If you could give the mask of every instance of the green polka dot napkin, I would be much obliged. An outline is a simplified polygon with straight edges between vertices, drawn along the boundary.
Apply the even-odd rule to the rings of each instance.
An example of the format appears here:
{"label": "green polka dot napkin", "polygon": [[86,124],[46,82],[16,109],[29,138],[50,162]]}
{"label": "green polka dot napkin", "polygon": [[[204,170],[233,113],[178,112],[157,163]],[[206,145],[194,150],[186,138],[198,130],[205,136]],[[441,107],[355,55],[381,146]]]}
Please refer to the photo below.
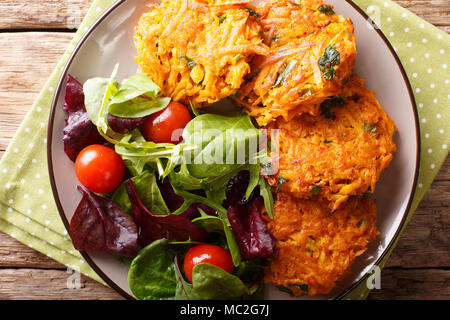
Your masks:
{"label": "green polka dot napkin", "polygon": [[[83,35],[101,14],[115,2],[114,0],[95,0],[69,47],[23,122],[0,162],[0,230],[10,235],[25,244],[67,266],[101,282],[101,280],[73,247],[57,211],[53,198],[47,170],[46,145],[47,123],[52,100],[61,72],[71,53]],[[449,122],[450,118],[450,74],[447,65],[450,61],[450,37],[444,32],[439,30],[391,1],[375,0],[355,0],[356,4],[373,19],[392,43],[404,66],[413,88],[418,107],[422,138],[421,162],[418,186],[412,207],[408,217],[409,221],[418,204],[431,184],[448,153],[450,134]],[[365,283],[364,282],[345,297],[349,299],[365,299],[369,291]]]}

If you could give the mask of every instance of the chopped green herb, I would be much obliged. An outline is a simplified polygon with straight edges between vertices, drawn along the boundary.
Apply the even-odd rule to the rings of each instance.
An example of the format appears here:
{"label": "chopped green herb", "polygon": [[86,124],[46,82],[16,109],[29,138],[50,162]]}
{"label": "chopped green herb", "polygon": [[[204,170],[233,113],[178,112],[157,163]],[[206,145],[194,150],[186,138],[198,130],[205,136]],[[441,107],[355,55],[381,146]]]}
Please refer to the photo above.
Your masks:
{"label": "chopped green herb", "polygon": [[227,17],[226,15],[222,15],[220,16],[219,17],[219,24],[222,24],[225,20]]}
{"label": "chopped green herb", "polygon": [[312,88],[308,88],[304,89],[300,92],[298,93],[300,98],[304,98],[310,96],[314,94],[314,89]]}
{"label": "chopped green herb", "polygon": [[333,112],[332,108],[337,107],[343,106],[346,102],[345,101],[340,94],[339,96],[333,97],[330,98],[324,101],[321,105],[321,110],[322,116],[326,117],[326,118],[334,120],[335,118],[334,112]]}
{"label": "chopped green herb", "polygon": [[362,217],[357,224],[358,229],[359,228],[363,225],[364,221],[364,220]]}
{"label": "chopped green herb", "polygon": [[318,63],[319,63],[319,67],[323,74],[324,78],[328,81],[332,81],[333,80],[335,75],[335,71],[333,67],[340,64],[340,54],[336,49],[334,45],[330,45],[328,46],[327,46],[323,55],[320,59]]}
{"label": "chopped green herb", "polygon": [[236,62],[243,58],[243,56],[239,53],[231,59],[235,62]]}
{"label": "chopped green herb", "polygon": [[257,77],[261,70],[259,67],[255,72],[256,73],[254,73],[245,80],[250,83],[251,82]]}
{"label": "chopped green herb", "polygon": [[316,195],[320,194],[322,192],[322,188],[321,186],[313,185],[312,184],[311,194]]}
{"label": "chopped green herb", "polygon": [[332,141],[329,141],[326,139],[322,142],[328,145],[332,146]]}
{"label": "chopped green herb", "polygon": [[181,55],[177,58],[180,60],[185,59],[187,62],[187,66],[190,68],[192,68],[198,64],[196,62],[185,55]]}
{"label": "chopped green herb", "polygon": [[279,176],[278,182],[276,188],[276,192],[278,192],[281,186],[286,183],[290,181],[282,176]]}
{"label": "chopped green herb", "polygon": [[259,18],[260,16],[254,9],[250,8],[246,8],[248,11],[250,15],[251,16],[255,16],[253,17]]}
{"label": "chopped green herb", "polygon": [[377,123],[364,123],[364,131],[367,133],[377,133]]}
{"label": "chopped green herb", "polygon": [[287,293],[291,295],[293,294],[291,290],[290,289],[283,286],[277,286],[278,289],[283,292]]}
{"label": "chopped green herb", "polygon": [[303,292],[308,293],[308,288],[309,290],[308,284],[290,284],[287,286],[293,287],[295,286],[300,287],[300,288]]}
{"label": "chopped green herb", "polygon": [[272,89],[284,83],[286,79],[289,75],[298,62],[299,61],[294,59],[287,62],[285,67],[283,71],[280,73],[279,73],[275,83],[272,87]]}
{"label": "chopped green herb", "polygon": [[333,10],[332,6],[328,5],[322,5],[320,6],[319,6],[318,10],[322,13],[327,15],[331,15],[335,14],[334,10]]}
{"label": "chopped green herb", "polygon": [[272,38],[273,43],[274,42],[278,42],[279,40],[279,35],[278,34],[274,34]]}
{"label": "chopped green herb", "polygon": [[240,91],[236,91],[235,96],[236,98],[240,99],[241,96]]}

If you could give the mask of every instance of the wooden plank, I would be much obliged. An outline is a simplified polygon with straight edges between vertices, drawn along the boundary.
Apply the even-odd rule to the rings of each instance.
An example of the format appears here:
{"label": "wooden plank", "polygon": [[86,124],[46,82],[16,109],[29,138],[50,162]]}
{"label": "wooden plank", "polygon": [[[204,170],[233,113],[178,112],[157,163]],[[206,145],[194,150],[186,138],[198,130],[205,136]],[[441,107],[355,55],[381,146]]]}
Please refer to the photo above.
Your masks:
{"label": "wooden plank", "polygon": [[436,269],[402,269],[390,268],[384,270],[381,275],[381,290],[374,289],[369,295],[368,300],[395,300],[405,299],[426,300],[450,300],[450,270]]}
{"label": "wooden plank", "polygon": [[0,29],[75,29],[80,25],[83,18],[87,12],[92,0],[50,0],[36,1],[14,0],[2,0],[0,3]]}
{"label": "wooden plank", "polygon": [[[48,28],[53,29],[74,29],[78,27],[93,0],[51,0],[37,1],[15,0],[3,0],[0,4],[0,29],[44,29]],[[450,2],[446,0],[395,0],[398,4],[404,7],[447,32],[450,32],[450,22],[448,18],[450,14]]]}
{"label": "wooden plank", "polygon": [[51,259],[35,250],[24,245],[8,235],[4,233],[0,232],[0,268],[26,268],[49,269],[66,269],[65,266]]}
{"label": "wooden plank", "polygon": [[0,299],[3,300],[114,300],[119,300],[123,299],[120,295],[113,290],[101,284],[82,275],[75,274],[71,271],[61,270],[18,269],[0,269]]}
{"label": "wooden plank", "polygon": [[40,91],[58,62],[72,38],[74,34],[66,33],[34,32],[26,32],[22,33],[0,33],[0,140],[0,158],[18,127]]}

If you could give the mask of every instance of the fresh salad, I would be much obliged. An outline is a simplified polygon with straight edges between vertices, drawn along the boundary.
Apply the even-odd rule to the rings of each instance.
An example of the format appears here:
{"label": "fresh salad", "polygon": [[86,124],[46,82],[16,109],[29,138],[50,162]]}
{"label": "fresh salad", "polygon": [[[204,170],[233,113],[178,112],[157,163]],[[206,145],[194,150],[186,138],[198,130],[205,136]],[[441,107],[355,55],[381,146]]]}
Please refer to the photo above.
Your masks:
{"label": "fresh salad", "polygon": [[64,132],[64,151],[73,162],[82,198],[70,223],[70,235],[76,249],[85,252],[106,252],[129,266],[128,282],[136,299],[151,300],[181,299],[262,299],[264,290],[264,271],[269,259],[276,257],[275,240],[265,223],[273,217],[273,196],[266,179],[271,166],[268,138],[245,114],[233,117],[210,113],[199,113],[193,104],[186,106],[161,95],[161,89],[146,75],[136,74],[121,82],[116,79],[118,70],[117,65],[110,78],[92,78],[82,84],[69,74],[66,90],[64,109],[68,115]]}

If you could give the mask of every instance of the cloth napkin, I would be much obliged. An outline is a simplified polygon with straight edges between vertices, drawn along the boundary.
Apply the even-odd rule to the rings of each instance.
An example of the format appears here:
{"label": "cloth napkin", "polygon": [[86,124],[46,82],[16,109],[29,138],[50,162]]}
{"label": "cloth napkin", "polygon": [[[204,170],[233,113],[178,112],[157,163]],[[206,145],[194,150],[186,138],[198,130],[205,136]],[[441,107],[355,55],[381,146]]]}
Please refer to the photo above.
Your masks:
{"label": "cloth napkin", "polygon": [[[73,247],[68,234],[60,218],[52,195],[47,168],[46,145],[47,124],[52,100],[63,68],[76,45],[96,19],[113,4],[116,0],[94,0],[92,5],[67,50],[41,92],[21,125],[0,162],[0,230],[15,238],[19,241],[74,270],[103,283],[99,276],[94,272]],[[408,214],[407,222],[411,219],[412,215],[448,154],[450,138],[450,99],[450,73],[447,65],[450,61],[450,36],[389,0],[355,0],[356,4],[370,16],[392,43],[406,70],[414,91],[419,113],[422,144],[419,181],[411,209]],[[364,281],[347,295],[345,299],[365,299],[369,292]],[[392,251],[393,247],[384,260],[383,265]]]}

